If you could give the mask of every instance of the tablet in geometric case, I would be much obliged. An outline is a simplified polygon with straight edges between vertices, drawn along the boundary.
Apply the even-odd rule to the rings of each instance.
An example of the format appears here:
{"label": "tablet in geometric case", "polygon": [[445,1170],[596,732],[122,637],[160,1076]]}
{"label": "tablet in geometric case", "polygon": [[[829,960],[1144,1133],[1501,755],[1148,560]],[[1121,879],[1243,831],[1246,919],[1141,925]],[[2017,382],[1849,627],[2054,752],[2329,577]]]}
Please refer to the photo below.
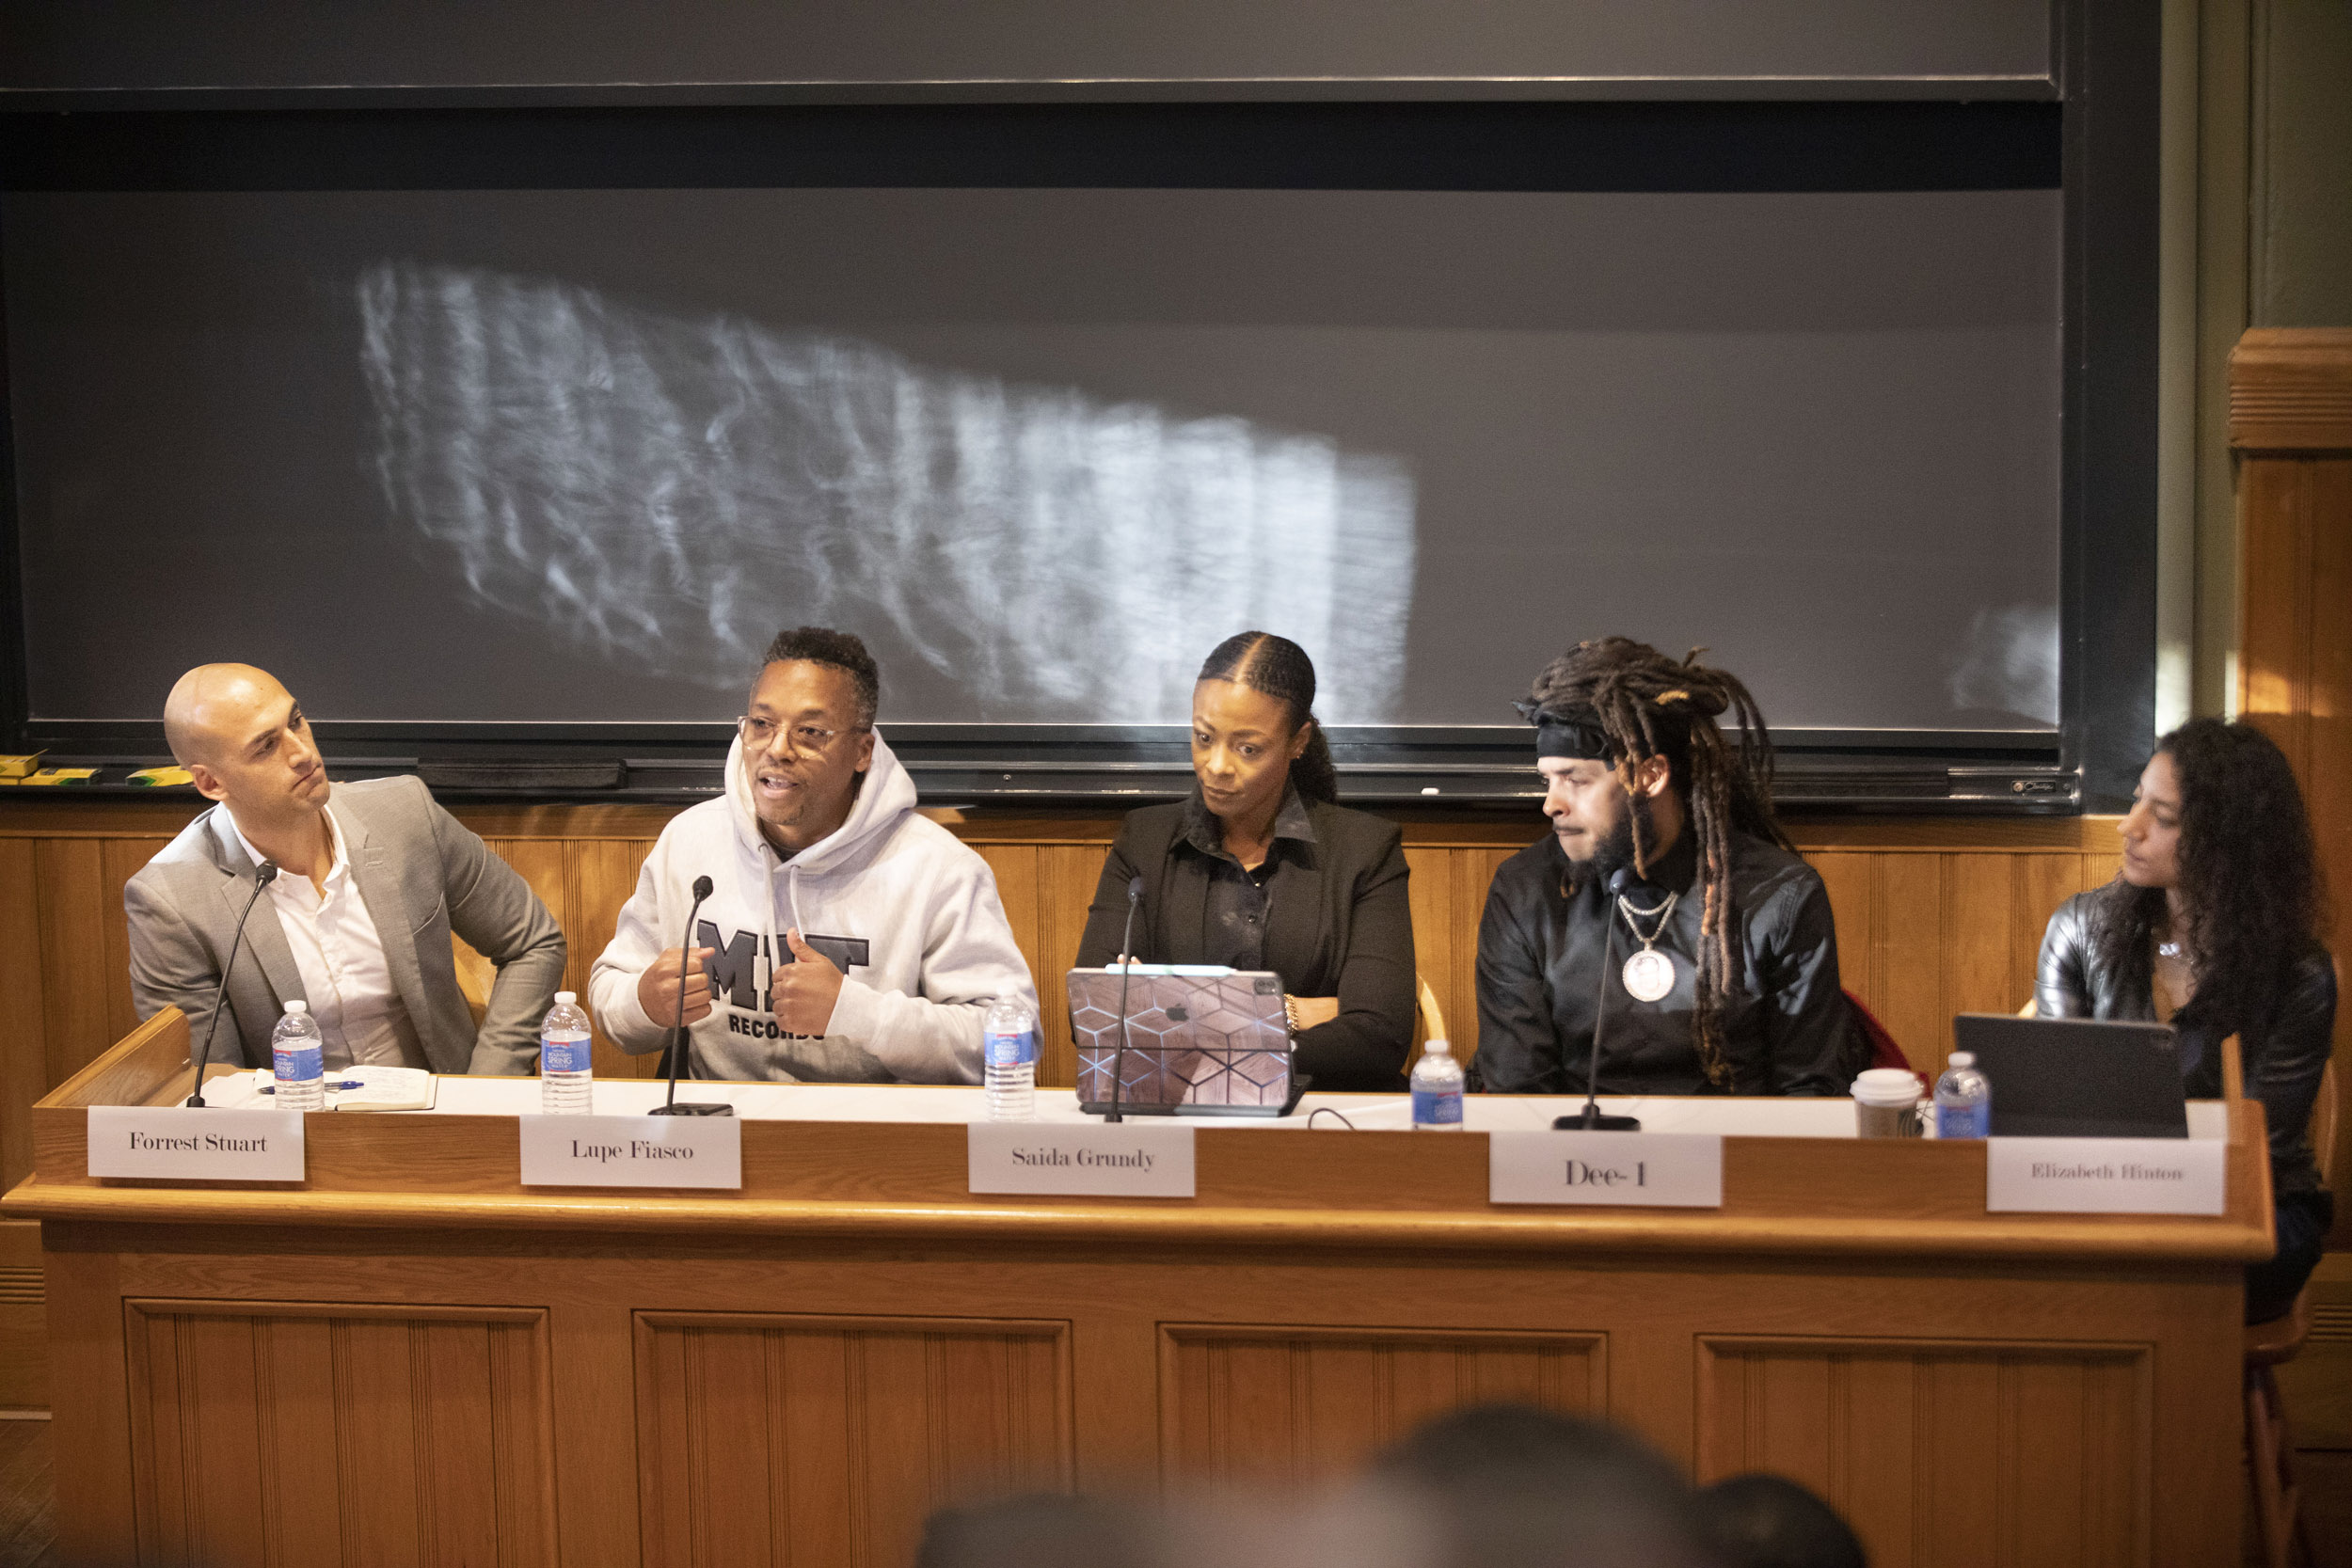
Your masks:
{"label": "tablet in geometric case", "polygon": [[[1138,1113],[1280,1116],[1293,1098],[1293,1046],[1279,975],[1265,971],[1188,975],[1139,970],[1127,978],[1129,1024],[1120,1104]],[[1073,969],[1067,975],[1072,1031],[1079,1064],[1078,1098],[1085,1108],[1099,1111],[1108,1105],[1111,1069],[1120,1045],[1120,970]]]}

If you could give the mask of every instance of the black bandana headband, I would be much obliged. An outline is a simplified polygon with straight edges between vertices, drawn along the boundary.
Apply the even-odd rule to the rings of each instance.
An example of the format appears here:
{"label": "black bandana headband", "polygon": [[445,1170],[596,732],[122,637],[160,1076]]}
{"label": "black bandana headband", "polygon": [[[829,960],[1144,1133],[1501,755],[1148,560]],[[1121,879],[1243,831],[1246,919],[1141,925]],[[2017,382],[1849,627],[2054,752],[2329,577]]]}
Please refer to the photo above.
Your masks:
{"label": "black bandana headband", "polygon": [[1536,727],[1536,752],[1538,756],[1614,763],[1622,754],[1598,722],[1598,716],[1586,709],[1564,716],[1545,711],[1524,702],[1513,705]]}
{"label": "black bandana headband", "polygon": [[1537,719],[1536,751],[1538,756],[1615,763],[1621,753],[1601,729],[1595,725],[1561,721],[1549,714]]}

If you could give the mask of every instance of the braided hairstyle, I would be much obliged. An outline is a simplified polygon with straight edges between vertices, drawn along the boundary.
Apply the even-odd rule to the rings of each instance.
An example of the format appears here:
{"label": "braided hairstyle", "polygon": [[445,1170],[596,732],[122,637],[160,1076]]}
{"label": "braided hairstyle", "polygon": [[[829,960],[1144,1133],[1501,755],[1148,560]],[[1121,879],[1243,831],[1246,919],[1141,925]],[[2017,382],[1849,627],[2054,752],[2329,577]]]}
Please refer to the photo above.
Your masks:
{"label": "braided hairstyle", "polygon": [[[1694,1044],[1710,1083],[1727,1079],[1720,1019],[1722,998],[1738,987],[1735,937],[1740,918],[1731,873],[1734,833],[1747,833],[1793,851],[1793,846],[1777,823],[1771,802],[1772,756],[1768,727],[1744,684],[1725,671],[1700,666],[1696,648],[1680,662],[1629,638],[1612,636],[1584,641],[1547,665],[1518,710],[1532,721],[1573,725],[1593,734],[1630,797],[1636,766],[1655,756],[1665,760],[1694,839],[1704,892],[1693,1015]],[[1631,811],[1635,869],[1645,876],[1653,845],[1645,811]],[[1736,724],[1736,746],[1716,721],[1728,712]]]}
{"label": "braided hairstyle", "polygon": [[1218,644],[1204,662],[1196,680],[1226,680],[1283,703],[1294,734],[1302,726],[1312,726],[1306,750],[1290,764],[1289,781],[1306,802],[1336,803],[1338,796],[1336,772],[1324,731],[1311,710],[1317,686],[1311,659],[1298,643],[1278,635],[1253,630],[1236,634]]}

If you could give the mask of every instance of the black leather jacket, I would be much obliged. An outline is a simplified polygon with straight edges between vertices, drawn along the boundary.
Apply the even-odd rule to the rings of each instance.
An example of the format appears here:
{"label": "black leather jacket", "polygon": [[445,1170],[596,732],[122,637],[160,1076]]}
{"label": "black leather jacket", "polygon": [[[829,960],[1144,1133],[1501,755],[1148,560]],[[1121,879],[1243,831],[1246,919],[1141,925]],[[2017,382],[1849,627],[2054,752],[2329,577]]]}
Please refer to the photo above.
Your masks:
{"label": "black leather jacket", "polygon": [[[2265,1026],[2239,1031],[2248,1091],[2264,1103],[2268,1127],[2275,1194],[2281,1196],[2319,1190],[2318,1174],[2308,1137],[2310,1116],[2330,1052],[2336,1000],[2335,970],[2328,951],[2314,941],[2292,966],[2286,987]],[[2040,951],[2035,999],[2039,1016],[2152,1021],[2156,1017],[2153,991],[2144,976],[2134,985],[2099,959],[2095,931],[2121,885],[2112,883],[2068,899],[2051,918]],[[2200,1018],[2194,1000],[2172,1020],[2180,1037],[2187,1091],[2192,1098],[2217,1098],[2221,1092],[2219,1042],[2232,1031],[2218,1021]]]}
{"label": "black leather jacket", "polygon": [[[1622,962],[1640,946],[1593,878],[1567,891],[1568,860],[1549,832],[1498,868],[1484,912],[1476,958],[1480,1030],[1472,1073],[1486,1092],[1566,1095],[1584,1091],[1599,995],[1608,995],[1597,1079],[1601,1093],[1682,1095],[1725,1092],[1708,1084],[1691,1036],[1703,900],[1692,837],[1685,832],[1632,902],[1653,909],[1663,888],[1680,894],[1657,943],[1674,960],[1675,987],[1660,1003],[1637,1002],[1622,986]],[[1740,906],[1739,990],[1724,1000],[1724,1036],[1732,1094],[1825,1096],[1844,1094],[1868,1052],[1841,990],[1831,907],[1821,879],[1798,856],[1741,833],[1732,844],[1732,879]]]}

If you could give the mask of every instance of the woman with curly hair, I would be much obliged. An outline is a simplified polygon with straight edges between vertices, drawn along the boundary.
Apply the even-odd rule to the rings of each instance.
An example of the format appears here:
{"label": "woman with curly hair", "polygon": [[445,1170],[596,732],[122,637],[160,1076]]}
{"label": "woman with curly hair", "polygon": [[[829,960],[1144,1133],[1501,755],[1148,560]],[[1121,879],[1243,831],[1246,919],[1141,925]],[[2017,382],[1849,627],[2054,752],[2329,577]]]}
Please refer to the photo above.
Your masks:
{"label": "woman with curly hair", "polygon": [[2169,1022],[2177,1029],[2188,1094],[2217,1098],[2221,1088],[2220,1041],[2238,1035],[2249,1090],[2264,1102],[2269,1131],[2279,1248],[2272,1259],[2248,1268],[2247,1322],[2261,1323],[2284,1313],[2314,1267],[2332,1219],[2332,1196],[2321,1188],[2308,1135],[2310,1116],[2330,1049],[2336,997],[2334,967],[2318,936],[2323,897],[2309,818],[2288,761],[2270,739],[2250,724],[2201,718],[2165,736],[2144,769],[2122,825],[2123,863],[2116,880],[2071,899],[2052,916],[2041,949],[2036,997],[2038,1016]]}

